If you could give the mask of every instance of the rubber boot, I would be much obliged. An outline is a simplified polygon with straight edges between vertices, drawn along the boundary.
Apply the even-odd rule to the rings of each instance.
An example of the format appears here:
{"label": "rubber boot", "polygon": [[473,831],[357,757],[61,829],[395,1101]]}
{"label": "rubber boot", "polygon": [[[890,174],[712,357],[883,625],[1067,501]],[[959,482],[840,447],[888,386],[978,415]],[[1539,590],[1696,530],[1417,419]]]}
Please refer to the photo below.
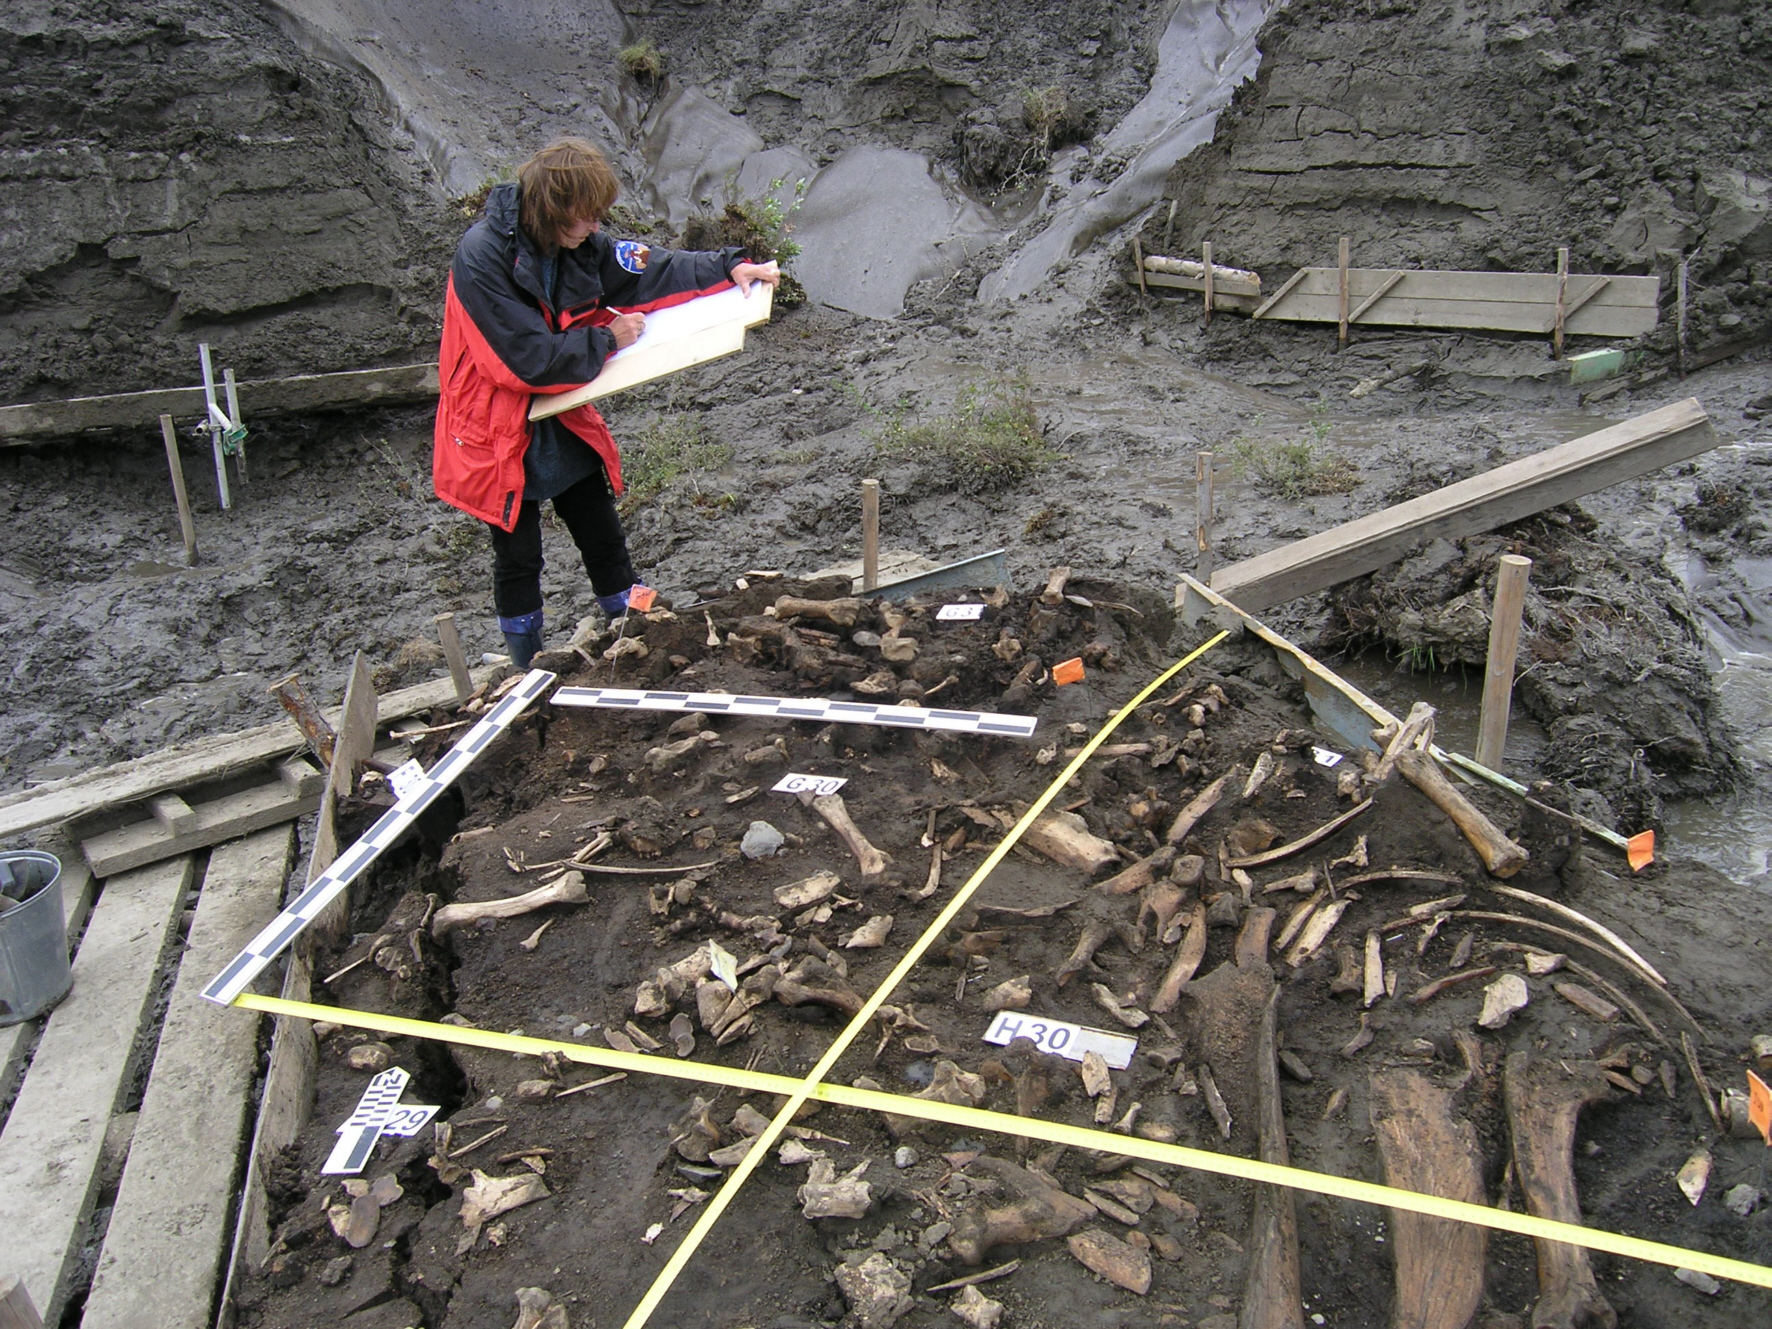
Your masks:
{"label": "rubber boot", "polygon": [[607,615],[608,620],[612,623],[626,613],[628,605],[628,591],[624,590],[612,595],[595,597],[597,602]]}
{"label": "rubber boot", "polygon": [[527,670],[535,656],[542,648],[543,610],[537,610],[530,614],[513,617],[499,616],[499,624],[513,663],[517,668]]}

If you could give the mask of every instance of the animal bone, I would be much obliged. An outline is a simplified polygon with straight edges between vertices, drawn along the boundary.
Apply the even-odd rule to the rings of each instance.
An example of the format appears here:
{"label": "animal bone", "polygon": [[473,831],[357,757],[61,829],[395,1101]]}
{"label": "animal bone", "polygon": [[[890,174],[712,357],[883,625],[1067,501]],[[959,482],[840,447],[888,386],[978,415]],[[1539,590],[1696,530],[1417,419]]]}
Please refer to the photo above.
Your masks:
{"label": "animal bone", "polygon": [[982,1263],[986,1253],[996,1245],[1026,1242],[1067,1235],[1078,1225],[1095,1217],[1095,1207],[1068,1193],[1047,1177],[984,1154],[967,1165],[990,1176],[1016,1197],[1009,1205],[982,1210],[967,1210],[957,1217],[947,1243],[963,1263],[974,1266]]}
{"label": "animal bone", "polygon": [[1176,957],[1161,983],[1157,994],[1149,1004],[1150,1012],[1162,1014],[1174,1009],[1184,985],[1192,979],[1205,955],[1208,929],[1207,909],[1204,903],[1197,903],[1186,933],[1179,946]]}
{"label": "animal bone", "polygon": [[1503,878],[1514,876],[1529,860],[1528,852],[1509,838],[1453,786],[1429,754],[1406,749],[1396,755],[1396,768],[1451,819],[1476,851],[1491,875]]}
{"label": "animal bone", "polygon": [[864,878],[882,875],[891,860],[890,856],[872,845],[853,822],[840,795],[815,795],[804,791],[799,797],[802,804],[812,807],[835,831],[858,861]]}
{"label": "animal bone", "polygon": [[790,596],[781,596],[774,602],[777,615],[784,619],[795,616],[813,618],[831,622],[841,627],[853,627],[865,606],[860,599],[846,597],[829,600],[813,600]]}
{"label": "animal bone", "polygon": [[440,937],[452,928],[475,923],[483,919],[516,917],[550,905],[586,903],[588,898],[582,873],[570,870],[555,882],[515,897],[487,902],[449,904],[439,909],[433,917],[431,927],[433,936]]}
{"label": "animal bone", "polygon": [[1203,788],[1181,811],[1171,825],[1165,837],[1165,842],[1170,845],[1180,845],[1198,822],[1215,807],[1222,797],[1228,784],[1238,770],[1234,767]]}
{"label": "animal bone", "polygon": [[1149,887],[1174,862],[1177,852],[1174,847],[1165,845],[1149,856],[1136,861],[1114,876],[1095,884],[1094,889],[1102,894],[1115,895],[1131,894]]}
{"label": "animal bone", "polygon": [[[1516,1172],[1528,1211],[1540,1217],[1578,1224],[1584,1221],[1577,1194],[1572,1159],[1577,1119],[1583,1107],[1603,1100],[1610,1091],[1599,1067],[1591,1062],[1536,1058],[1525,1051],[1508,1055],[1504,1072],[1504,1093]],[[1530,1320],[1535,1329],[1616,1329],[1617,1313],[1599,1292],[1587,1253],[1582,1247],[1535,1238],[1541,1293]]]}
{"label": "animal bone", "polygon": [[1111,843],[1091,833],[1081,817],[1069,812],[1056,812],[1042,815],[1024,832],[1023,843],[1060,865],[1091,874],[1119,859]]}

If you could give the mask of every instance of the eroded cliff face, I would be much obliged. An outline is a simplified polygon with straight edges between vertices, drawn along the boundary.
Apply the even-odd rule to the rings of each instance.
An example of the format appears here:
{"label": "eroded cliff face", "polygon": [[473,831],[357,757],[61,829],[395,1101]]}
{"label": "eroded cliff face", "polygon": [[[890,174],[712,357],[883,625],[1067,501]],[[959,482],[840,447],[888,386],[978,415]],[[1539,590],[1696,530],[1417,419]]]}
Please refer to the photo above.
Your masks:
{"label": "eroded cliff face", "polygon": [[21,0],[0,11],[0,347],[1,396],[16,400],[183,384],[196,378],[195,342],[206,339],[241,377],[352,368],[419,358],[434,341],[446,230],[444,205],[364,80],[336,66],[305,57],[252,6],[185,3],[67,3]]}
{"label": "eroded cliff face", "polygon": [[[1189,249],[1210,238],[1221,261],[1276,272],[1333,261],[1339,235],[1351,235],[1355,264],[1549,271],[1559,245],[1569,245],[1578,270],[1665,271],[1685,256],[1697,287],[1693,338],[1727,338],[1772,325],[1772,9],[1746,0],[1672,0],[1633,6],[1565,0],[1403,3],[1296,0],[1263,30],[1261,73],[1240,90],[1211,144],[1172,172],[1167,193],[1177,201],[1174,249]],[[1166,212],[1160,208],[1146,234],[1161,238]]]}

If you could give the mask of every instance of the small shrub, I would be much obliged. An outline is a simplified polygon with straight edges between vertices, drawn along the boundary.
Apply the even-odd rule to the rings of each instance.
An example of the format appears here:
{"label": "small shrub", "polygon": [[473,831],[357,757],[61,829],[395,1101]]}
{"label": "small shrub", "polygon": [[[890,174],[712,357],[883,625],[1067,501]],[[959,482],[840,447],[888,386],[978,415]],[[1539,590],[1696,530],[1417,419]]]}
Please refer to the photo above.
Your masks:
{"label": "small shrub", "polygon": [[1045,444],[1026,381],[986,386],[975,383],[960,388],[953,413],[932,418],[909,418],[904,412],[889,412],[874,444],[881,459],[904,459],[918,464],[922,485],[974,495],[999,490],[1035,474],[1062,457]]}
{"label": "small shrub", "polygon": [[1291,438],[1255,438],[1243,435],[1233,440],[1230,448],[1233,473],[1250,481],[1258,491],[1287,500],[1347,492],[1357,483],[1357,471],[1351,461],[1322,449],[1333,426],[1316,414],[1302,434]]}
{"label": "small shrub", "polygon": [[1023,100],[1023,119],[1026,126],[1037,138],[1047,153],[1088,136],[1088,112],[1061,86],[1049,86],[1027,92]]}
{"label": "small shrub", "polygon": [[779,262],[785,273],[775,299],[782,304],[797,304],[805,300],[805,291],[785,270],[802,249],[792,238],[793,218],[802,206],[808,183],[805,179],[796,181],[791,202],[784,203],[781,195],[786,183],[785,177],[771,181],[763,197],[738,196],[734,179],[727,182],[727,200],[720,215],[696,214],[684,226],[683,247],[691,249],[714,249],[730,246],[739,247],[754,263]]}
{"label": "small shrub", "polygon": [[638,83],[645,86],[656,85],[664,76],[666,69],[664,55],[648,37],[620,50],[618,54],[618,62],[621,69]]}
{"label": "small shrub", "polygon": [[731,461],[734,454],[732,446],[709,441],[700,418],[683,412],[657,417],[624,452],[623,476],[625,491],[617,506],[624,517],[662,496],[667,490],[684,481],[690,487],[690,502],[707,510],[722,511],[732,508],[736,501],[729,495],[709,495],[702,482]]}

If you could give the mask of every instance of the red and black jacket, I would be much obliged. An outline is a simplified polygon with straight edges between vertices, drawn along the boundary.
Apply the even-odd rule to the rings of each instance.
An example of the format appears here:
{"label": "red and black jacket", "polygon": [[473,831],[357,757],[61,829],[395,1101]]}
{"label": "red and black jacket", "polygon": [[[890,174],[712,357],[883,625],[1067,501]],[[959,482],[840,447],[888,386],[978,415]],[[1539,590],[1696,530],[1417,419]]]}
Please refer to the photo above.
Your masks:
{"label": "red and black jacket", "polygon": [[[557,309],[543,295],[540,252],[518,225],[518,187],[505,183],[490,191],[483,216],[461,241],[450,271],[439,361],[440,397],[434,432],[433,479],[437,497],[471,515],[507,530],[514,528],[524,487],[523,458],[532,434],[527,418],[532,394],[569,391],[594,379],[617,346],[608,325],[618,313],[659,309],[728,287],[731,269],[744,258],[738,249],[698,252],[622,245],[597,232],[576,249],[558,251]],[[600,414],[588,403],[557,417],[561,423],[602,457],[615,493],[622,493],[619,452]]]}

